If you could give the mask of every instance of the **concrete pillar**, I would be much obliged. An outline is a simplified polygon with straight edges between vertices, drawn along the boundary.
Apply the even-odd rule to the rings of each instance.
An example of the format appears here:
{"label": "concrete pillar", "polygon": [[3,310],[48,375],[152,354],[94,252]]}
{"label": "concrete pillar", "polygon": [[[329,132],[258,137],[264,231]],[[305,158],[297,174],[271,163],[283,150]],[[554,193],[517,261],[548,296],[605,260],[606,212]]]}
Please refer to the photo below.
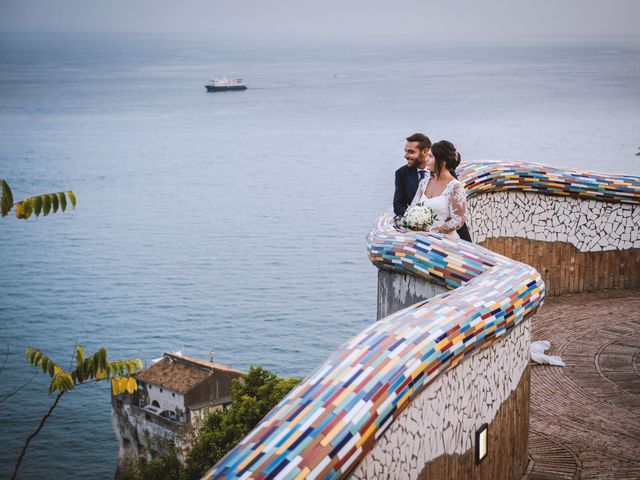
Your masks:
{"label": "concrete pillar", "polygon": [[379,269],[378,276],[377,321],[399,310],[423,300],[433,297],[448,290],[443,286],[433,283],[421,278],[412,275]]}

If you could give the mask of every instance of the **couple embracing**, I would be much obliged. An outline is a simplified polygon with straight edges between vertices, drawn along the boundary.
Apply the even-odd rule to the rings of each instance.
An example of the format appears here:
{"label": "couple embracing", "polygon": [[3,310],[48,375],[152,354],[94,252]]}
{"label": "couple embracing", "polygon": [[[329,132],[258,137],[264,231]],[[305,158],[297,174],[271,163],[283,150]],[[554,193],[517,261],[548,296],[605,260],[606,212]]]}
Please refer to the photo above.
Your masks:
{"label": "couple embracing", "polygon": [[466,195],[463,184],[458,181],[455,170],[462,159],[452,143],[444,140],[432,144],[425,134],[417,133],[406,138],[405,155],[406,165],[398,169],[395,174],[395,190],[393,204],[395,216],[402,217],[409,206],[421,204],[432,210],[436,217],[428,231],[455,236],[467,241],[471,241],[470,233],[465,223],[466,205]]}

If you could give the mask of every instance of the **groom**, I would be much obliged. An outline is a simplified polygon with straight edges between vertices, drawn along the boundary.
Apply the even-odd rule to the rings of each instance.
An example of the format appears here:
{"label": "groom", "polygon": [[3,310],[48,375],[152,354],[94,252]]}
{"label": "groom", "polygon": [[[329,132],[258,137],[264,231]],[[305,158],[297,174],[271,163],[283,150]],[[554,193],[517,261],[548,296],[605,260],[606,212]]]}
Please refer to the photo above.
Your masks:
{"label": "groom", "polygon": [[[431,141],[427,136],[421,133],[416,133],[406,138],[405,153],[404,157],[408,164],[399,168],[395,173],[395,189],[393,203],[394,213],[399,216],[403,215],[415,196],[419,182],[426,174],[427,155],[431,146]],[[471,242],[471,235],[465,222],[458,231],[458,233],[461,239]]]}

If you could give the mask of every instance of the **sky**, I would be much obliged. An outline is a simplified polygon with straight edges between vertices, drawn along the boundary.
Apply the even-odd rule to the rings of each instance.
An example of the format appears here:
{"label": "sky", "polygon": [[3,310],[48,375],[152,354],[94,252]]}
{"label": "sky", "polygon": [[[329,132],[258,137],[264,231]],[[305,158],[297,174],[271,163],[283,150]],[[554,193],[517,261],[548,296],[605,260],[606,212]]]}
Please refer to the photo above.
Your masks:
{"label": "sky", "polygon": [[241,0],[0,0],[0,31],[92,31],[205,33],[215,35],[239,35],[249,37],[264,35],[326,37],[335,36],[349,37],[366,36],[391,37],[395,36],[440,37],[450,39],[463,39],[477,37],[501,38],[537,36],[640,36],[640,0]]}

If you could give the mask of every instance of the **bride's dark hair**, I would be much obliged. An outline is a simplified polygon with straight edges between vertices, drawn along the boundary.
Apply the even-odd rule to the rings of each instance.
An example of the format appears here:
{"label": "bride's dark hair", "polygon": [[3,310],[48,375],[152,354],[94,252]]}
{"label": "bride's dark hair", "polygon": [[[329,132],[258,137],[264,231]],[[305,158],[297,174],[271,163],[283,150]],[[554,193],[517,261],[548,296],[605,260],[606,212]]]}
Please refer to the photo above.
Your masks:
{"label": "bride's dark hair", "polygon": [[455,171],[461,160],[461,157],[452,143],[446,140],[442,140],[435,143],[430,147],[435,160],[435,170],[436,174],[440,172],[443,167],[447,169],[451,173],[454,178],[458,178]]}

